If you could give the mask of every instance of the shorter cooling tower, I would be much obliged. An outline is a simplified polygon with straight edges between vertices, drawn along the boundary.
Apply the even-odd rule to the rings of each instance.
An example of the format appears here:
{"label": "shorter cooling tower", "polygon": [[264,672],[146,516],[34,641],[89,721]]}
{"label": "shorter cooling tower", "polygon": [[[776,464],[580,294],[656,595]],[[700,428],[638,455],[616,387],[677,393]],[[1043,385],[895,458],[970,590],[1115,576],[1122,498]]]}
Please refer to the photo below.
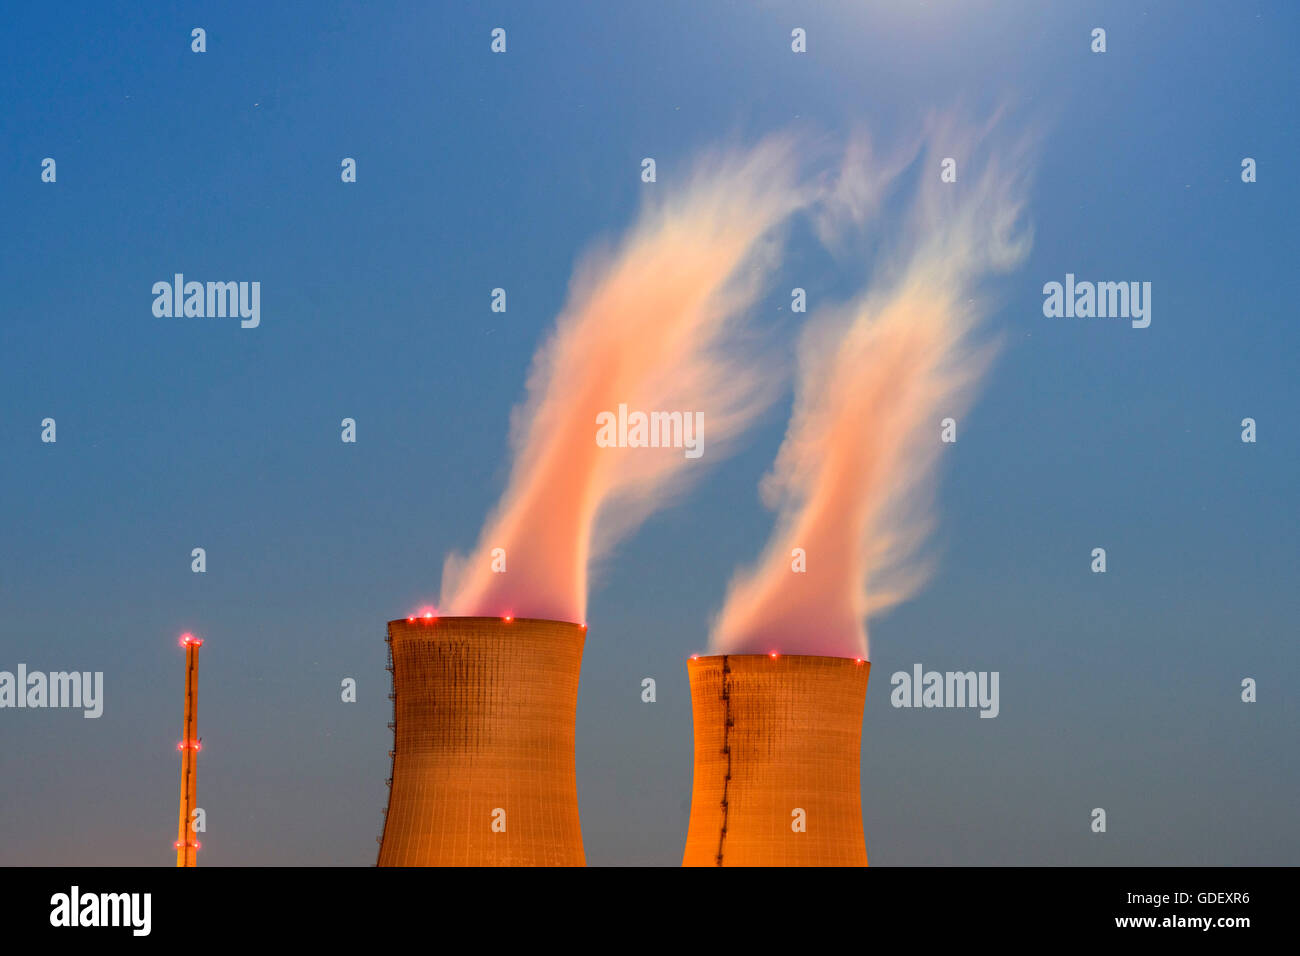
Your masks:
{"label": "shorter cooling tower", "polygon": [[378,859],[379,866],[582,866],[585,862],[577,800],[574,755],[575,712],[585,626],[548,620],[471,617],[436,618],[431,616],[389,621],[388,636],[394,700],[394,747],[389,799]]}
{"label": "shorter cooling tower", "polygon": [[860,758],[861,730],[870,663],[849,658],[784,655],[725,655],[693,658],[688,663],[694,722],[694,770],[691,812],[682,866],[867,866],[860,800]]}

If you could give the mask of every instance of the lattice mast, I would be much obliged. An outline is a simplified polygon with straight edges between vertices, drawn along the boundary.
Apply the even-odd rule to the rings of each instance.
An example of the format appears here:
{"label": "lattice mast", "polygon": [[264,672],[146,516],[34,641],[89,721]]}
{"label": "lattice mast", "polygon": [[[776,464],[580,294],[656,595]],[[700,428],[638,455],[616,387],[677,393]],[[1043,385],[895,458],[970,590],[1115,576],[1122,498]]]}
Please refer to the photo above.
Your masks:
{"label": "lattice mast", "polygon": [[197,865],[197,854],[200,844],[193,829],[193,814],[196,807],[196,787],[197,753],[202,748],[197,733],[197,685],[199,649],[204,641],[186,632],[179,641],[186,654],[186,674],[184,708],[184,732],[178,747],[182,754],[182,763],[177,838],[175,843],[177,867],[193,867]]}

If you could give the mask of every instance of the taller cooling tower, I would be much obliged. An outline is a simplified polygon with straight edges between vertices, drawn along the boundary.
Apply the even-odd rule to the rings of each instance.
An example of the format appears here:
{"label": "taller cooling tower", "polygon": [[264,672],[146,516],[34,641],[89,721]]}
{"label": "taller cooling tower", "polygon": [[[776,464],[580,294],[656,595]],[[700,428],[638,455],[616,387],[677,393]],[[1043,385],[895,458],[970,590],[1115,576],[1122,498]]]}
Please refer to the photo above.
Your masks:
{"label": "taller cooling tower", "polygon": [[682,866],[867,866],[860,802],[860,742],[870,662],[820,656],[724,655],[694,658],[687,662],[693,709],[695,753],[691,813]]}
{"label": "taller cooling tower", "polygon": [[582,866],[585,862],[577,801],[574,756],[575,710],[585,626],[546,620],[472,617],[437,618],[429,616],[388,622],[388,639],[394,703],[394,747],[389,799],[378,859],[379,866]]}

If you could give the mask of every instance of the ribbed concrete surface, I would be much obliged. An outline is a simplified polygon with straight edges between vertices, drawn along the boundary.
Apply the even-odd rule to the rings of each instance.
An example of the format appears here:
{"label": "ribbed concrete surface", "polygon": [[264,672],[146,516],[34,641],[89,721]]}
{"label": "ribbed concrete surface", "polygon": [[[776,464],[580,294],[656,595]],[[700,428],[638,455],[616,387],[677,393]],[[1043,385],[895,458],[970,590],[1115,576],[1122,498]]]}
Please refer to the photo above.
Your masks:
{"label": "ribbed concrete surface", "polygon": [[[442,618],[392,621],[388,626],[393,666],[395,741],[391,789],[378,862],[380,866],[557,866],[585,864],[577,801],[574,756],[574,720],[585,629],[575,624],[533,619]],[[505,832],[493,832],[494,812],[504,810]]]}
{"label": "ribbed concrete surface", "polygon": [[[688,664],[693,710],[695,753],[690,821],[683,866],[867,866],[860,802],[860,741],[869,663],[843,658],[808,656],[726,655],[691,659]],[[792,830],[795,809],[805,811],[806,833]]]}

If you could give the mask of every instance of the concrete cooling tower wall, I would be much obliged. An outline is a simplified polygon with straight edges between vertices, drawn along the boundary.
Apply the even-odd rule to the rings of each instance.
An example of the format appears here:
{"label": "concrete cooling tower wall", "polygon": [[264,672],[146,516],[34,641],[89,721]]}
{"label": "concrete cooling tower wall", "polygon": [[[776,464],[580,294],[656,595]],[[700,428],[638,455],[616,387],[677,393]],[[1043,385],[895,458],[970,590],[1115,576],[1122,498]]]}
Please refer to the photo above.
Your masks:
{"label": "concrete cooling tower wall", "polygon": [[869,662],[845,658],[811,656],[723,655],[694,658],[688,662],[694,725],[694,777],[688,835],[683,860],[683,866],[867,866],[860,800],[860,744]]}
{"label": "concrete cooling tower wall", "polygon": [[575,712],[585,626],[535,619],[419,617],[388,622],[394,705],[394,745],[389,800],[378,859],[379,866],[582,866],[585,862],[577,800],[574,755]]}

